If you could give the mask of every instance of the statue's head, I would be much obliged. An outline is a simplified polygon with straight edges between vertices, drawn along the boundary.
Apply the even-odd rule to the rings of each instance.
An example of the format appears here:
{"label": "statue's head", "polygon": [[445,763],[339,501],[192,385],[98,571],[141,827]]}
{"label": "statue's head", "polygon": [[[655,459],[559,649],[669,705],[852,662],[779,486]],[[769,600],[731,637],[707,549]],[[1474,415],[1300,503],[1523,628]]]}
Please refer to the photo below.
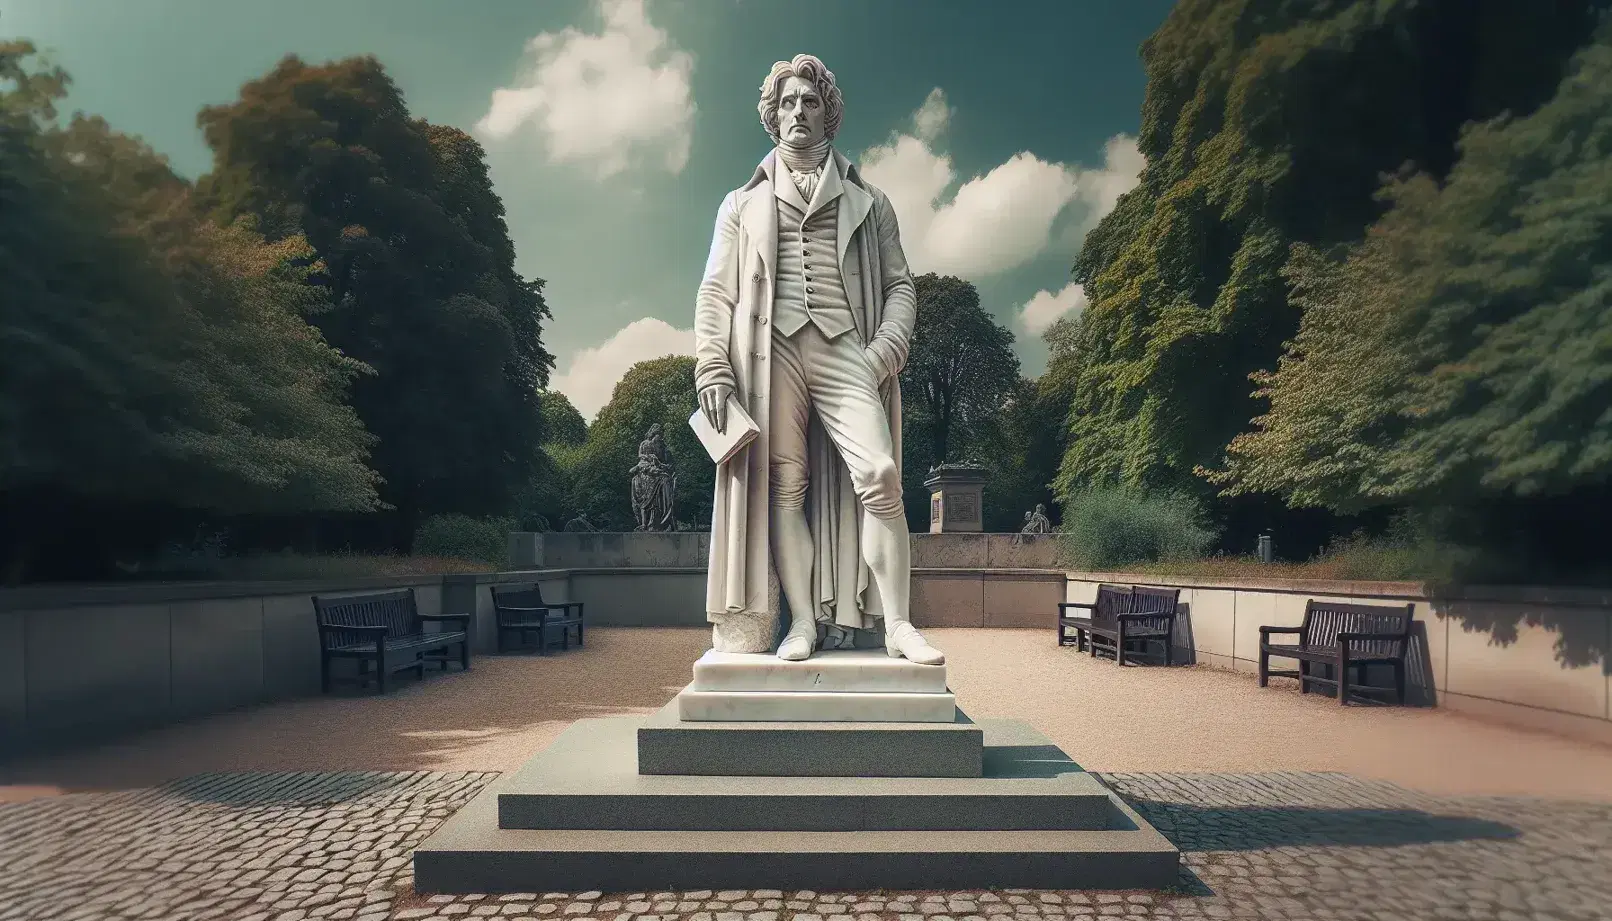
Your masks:
{"label": "statue's head", "polygon": [[1045,507],[1043,503],[1038,503],[1035,507],[1035,512],[1038,514],[1045,514]]}
{"label": "statue's head", "polygon": [[660,423],[655,423],[650,426],[647,433],[647,437],[652,438],[660,437],[662,430]]}
{"label": "statue's head", "polygon": [[775,142],[795,147],[811,147],[823,140],[833,140],[840,125],[843,112],[843,99],[832,72],[815,56],[800,53],[793,60],[776,62],[761,87],[761,97],[758,108],[763,126]]}

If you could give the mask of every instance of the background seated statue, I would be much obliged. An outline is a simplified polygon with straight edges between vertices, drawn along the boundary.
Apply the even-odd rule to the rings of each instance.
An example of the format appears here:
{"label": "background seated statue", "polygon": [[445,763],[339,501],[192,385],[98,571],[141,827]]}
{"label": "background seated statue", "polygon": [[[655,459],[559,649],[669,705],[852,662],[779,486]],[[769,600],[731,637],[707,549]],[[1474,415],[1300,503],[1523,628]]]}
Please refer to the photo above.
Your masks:
{"label": "background seated statue", "polygon": [[631,496],[638,531],[669,531],[674,529],[675,523],[674,513],[676,478],[669,449],[664,440],[661,426],[657,423],[652,425],[639,447],[637,464],[629,471],[632,475]]}
{"label": "background seated statue", "polygon": [[1033,534],[1043,534],[1051,532],[1050,520],[1046,514],[1044,504],[1038,502],[1033,512],[1025,512],[1026,523],[1020,533]]}

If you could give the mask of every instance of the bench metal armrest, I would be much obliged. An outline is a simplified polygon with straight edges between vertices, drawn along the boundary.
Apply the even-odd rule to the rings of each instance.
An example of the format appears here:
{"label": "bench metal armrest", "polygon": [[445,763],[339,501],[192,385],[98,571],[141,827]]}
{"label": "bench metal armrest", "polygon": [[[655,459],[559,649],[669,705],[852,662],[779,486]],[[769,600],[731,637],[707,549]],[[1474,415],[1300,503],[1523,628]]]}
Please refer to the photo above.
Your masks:
{"label": "bench metal armrest", "polygon": [[566,602],[559,602],[546,604],[546,607],[551,610],[567,610],[574,607],[580,611],[584,602],[576,601],[568,601]]}
{"label": "bench metal armrest", "polygon": [[1095,602],[1057,602],[1060,611],[1067,608],[1082,608],[1090,610],[1095,610]]}
{"label": "bench metal armrest", "polygon": [[1266,636],[1279,633],[1284,634],[1298,634],[1302,632],[1303,627],[1260,626],[1259,631],[1261,636]]}
{"label": "bench metal armrest", "polygon": [[390,629],[384,625],[352,625],[336,624],[320,621],[318,626],[321,632],[337,630],[383,635]]}
{"label": "bench metal armrest", "polygon": [[528,606],[506,605],[501,604],[495,606],[497,611],[502,612],[516,612],[529,613],[547,610],[548,606]]}

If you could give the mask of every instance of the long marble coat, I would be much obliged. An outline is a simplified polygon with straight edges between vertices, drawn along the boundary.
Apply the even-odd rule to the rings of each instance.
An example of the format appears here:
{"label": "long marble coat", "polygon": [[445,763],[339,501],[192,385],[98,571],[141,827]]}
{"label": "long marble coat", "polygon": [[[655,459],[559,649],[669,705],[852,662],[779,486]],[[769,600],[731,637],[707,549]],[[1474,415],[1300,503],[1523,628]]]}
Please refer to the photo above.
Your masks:
{"label": "long marble coat", "polygon": [[[706,605],[708,621],[750,615],[775,625],[779,601],[770,568],[768,470],[771,329],[778,233],[774,180],[778,170],[776,150],[767,155],[746,185],[726,195],[718,211],[710,253],[696,302],[696,385],[727,382],[760,428],[758,439],[716,471]],[[900,243],[896,215],[884,193],[863,181],[854,166],[835,149],[820,181],[823,201],[838,194],[837,243],[839,262],[858,332],[890,372],[881,385],[899,467],[901,455],[901,399],[897,375],[906,362],[916,314],[914,283]],[[843,460],[814,413],[809,427],[807,512],[815,547],[813,575],[818,621],[873,630],[882,614],[859,548],[862,511]],[[771,651],[773,634],[757,631],[746,649],[727,648],[735,653]]]}

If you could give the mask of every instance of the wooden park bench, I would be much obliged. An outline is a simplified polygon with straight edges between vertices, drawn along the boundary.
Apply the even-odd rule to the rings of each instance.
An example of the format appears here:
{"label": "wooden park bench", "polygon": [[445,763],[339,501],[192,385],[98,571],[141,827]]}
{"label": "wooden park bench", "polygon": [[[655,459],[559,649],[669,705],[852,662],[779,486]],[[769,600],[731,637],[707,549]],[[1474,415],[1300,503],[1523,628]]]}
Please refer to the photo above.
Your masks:
{"label": "wooden park bench", "polygon": [[[1301,693],[1307,693],[1312,682],[1336,687],[1339,704],[1347,704],[1350,692],[1394,691],[1398,704],[1406,702],[1406,668],[1415,605],[1373,606],[1309,599],[1300,627],[1261,626],[1258,684],[1267,687],[1269,676],[1298,678]],[[1367,667],[1376,664],[1391,665],[1395,679],[1392,688],[1367,685]],[[1270,671],[1269,660],[1273,657],[1293,659],[1298,661],[1297,671]],[[1313,674],[1315,663],[1335,668],[1336,679]],[[1296,635],[1296,643],[1274,643],[1271,638],[1278,634]],[[1355,670],[1355,681],[1350,681],[1350,669]]]}
{"label": "wooden park bench", "polygon": [[[374,665],[377,693],[385,693],[388,674],[412,668],[422,679],[426,662],[438,662],[445,671],[450,660],[457,659],[463,669],[469,670],[469,614],[422,615],[418,612],[413,588],[400,590],[332,598],[313,596],[321,650],[321,690],[328,692],[331,686],[331,663],[335,658],[357,659],[360,685],[368,686],[370,666]],[[457,629],[428,633],[425,628],[430,623],[456,625]],[[459,647],[456,655],[449,650]]]}
{"label": "wooden park bench", "polygon": [[504,651],[506,634],[515,633],[522,645],[526,645],[528,635],[536,633],[538,653],[546,655],[551,630],[559,629],[562,649],[569,649],[571,630],[575,630],[577,646],[584,644],[583,602],[548,603],[543,598],[540,585],[535,583],[494,584],[491,588],[497,626],[499,652]]}
{"label": "wooden park bench", "polygon": [[[1078,651],[1086,651],[1089,645],[1093,621],[1097,611],[1102,610],[1105,617],[1130,594],[1131,587],[1100,583],[1094,602],[1058,602],[1058,641],[1060,646],[1075,645]],[[1068,613],[1070,609],[1082,609],[1090,613],[1086,615],[1072,615]]]}
{"label": "wooden park bench", "polygon": [[[1145,649],[1148,643],[1162,643],[1164,664],[1173,665],[1173,635],[1180,589],[1143,586],[1099,585],[1097,598],[1091,603],[1063,602],[1059,604],[1059,645],[1068,645],[1066,630],[1075,630],[1074,646],[1087,650],[1095,657],[1100,648],[1113,652],[1117,664],[1125,665],[1128,645],[1139,644]],[[1091,611],[1091,617],[1070,617],[1063,612],[1070,608],[1084,608]]]}

